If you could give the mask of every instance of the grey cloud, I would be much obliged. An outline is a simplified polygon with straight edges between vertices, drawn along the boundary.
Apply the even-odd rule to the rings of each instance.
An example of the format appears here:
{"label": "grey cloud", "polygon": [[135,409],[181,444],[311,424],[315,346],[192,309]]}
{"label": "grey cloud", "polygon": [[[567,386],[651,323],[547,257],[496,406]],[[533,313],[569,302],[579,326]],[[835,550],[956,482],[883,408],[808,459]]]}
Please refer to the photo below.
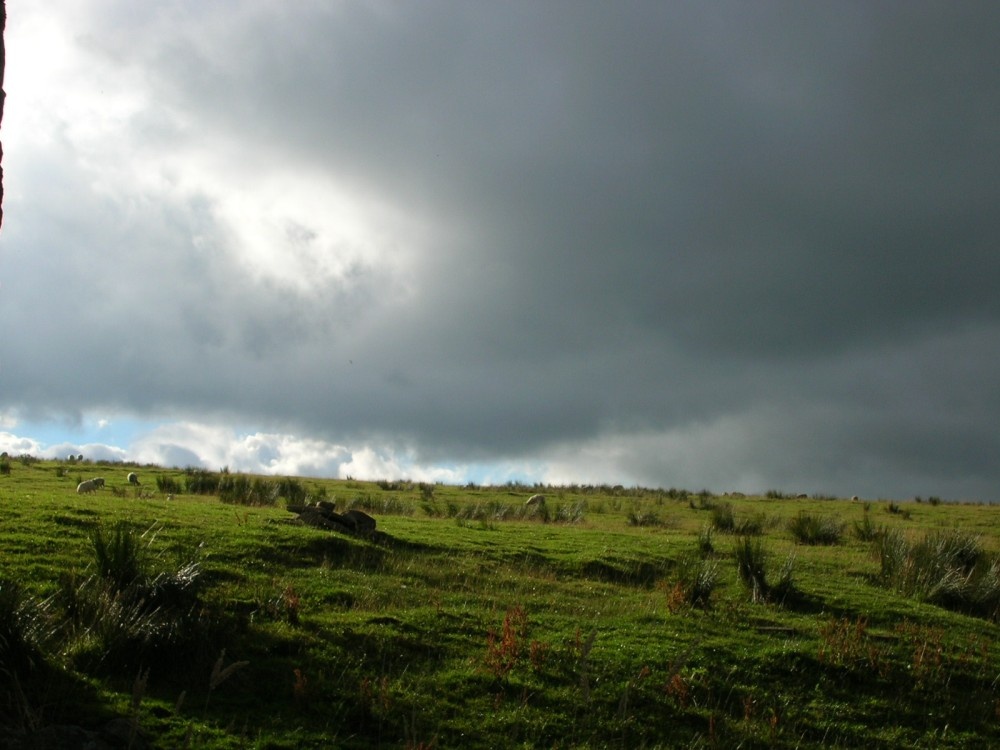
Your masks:
{"label": "grey cloud", "polygon": [[[148,107],[125,124],[129,141],[157,153],[211,151],[235,174],[265,181],[277,169],[323,174],[341,188],[404,217],[422,232],[381,237],[384,264],[358,262],[345,277],[301,289],[254,274],[208,190],[93,195],[70,150],[33,155],[31,182],[53,197],[45,207],[26,202],[33,226],[18,226],[14,206],[7,213],[19,284],[60,290],[47,317],[35,322],[19,294],[13,320],[35,334],[12,343],[4,369],[10,403],[68,409],[107,403],[150,414],[163,410],[256,420],[337,440],[348,437],[413,447],[421,461],[524,460],[616,435],[658,435],[607,470],[666,484],[679,456],[720,482],[756,481],[875,486],[986,489],[997,477],[988,460],[995,446],[998,303],[997,136],[993,113],[1000,110],[1000,12],[982,5],[848,3],[832,9],[791,3],[690,5],[556,3],[461,4],[439,3],[148,9],[109,5],[118,22],[91,29],[87,50],[147,85]],[[341,253],[307,217],[280,219],[277,251],[318,279],[316,252]],[[55,249],[45,266],[32,259],[45,247]]]}

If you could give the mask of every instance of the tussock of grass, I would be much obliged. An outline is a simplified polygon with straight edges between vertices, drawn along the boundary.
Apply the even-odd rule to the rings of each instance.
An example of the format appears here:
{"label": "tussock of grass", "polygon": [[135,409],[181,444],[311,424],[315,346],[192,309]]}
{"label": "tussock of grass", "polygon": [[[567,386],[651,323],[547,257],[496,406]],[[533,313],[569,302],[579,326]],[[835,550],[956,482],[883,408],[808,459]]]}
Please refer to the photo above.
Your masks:
{"label": "tussock of grass", "polygon": [[788,529],[798,543],[810,545],[833,545],[841,542],[845,523],[831,517],[800,511],[788,523]]}
{"label": "tussock of grass", "polygon": [[654,510],[644,510],[634,509],[627,514],[626,519],[626,523],[631,526],[640,527],[659,527],[667,525],[667,522],[661,518],[660,514]]}
{"label": "tussock of grass", "polygon": [[668,596],[668,606],[673,612],[682,606],[709,608],[712,602],[712,596],[719,584],[721,574],[718,560],[693,557],[685,557],[678,565],[675,582],[670,588]]}
{"label": "tussock of grass", "polygon": [[0,580],[0,674],[10,680],[24,677],[42,658],[39,648],[39,642],[42,628],[40,615],[44,605],[25,594],[22,586],[15,582],[7,580]]}
{"label": "tussock of grass", "polygon": [[752,601],[757,602],[765,601],[769,591],[767,576],[768,559],[762,541],[748,537],[742,537],[737,542],[735,549],[735,555],[738,575],[740,580],[750,593]]}
{"label": "tussock of grass", "polygon": [[866,508],[865,512],[861,520],[854,522],[853,527],[854,536],[861,541],[867,542],[874,541],[886,533],[886,528],[873,522]]}
{"label": "tussock of grass", "polygon": [[718,531],[743,537],[759,535],[765,531],[766,519],[763,513],[756,512],[743,517],[736,517],[732,504],[727,502],[713,505],[710,510],[712,527]]}
{"label": "tussock of grass", "polygon": [[880,579],[883,584],[905,595],[953,609],[970,612],[996,621],[1000,612],[1000,559],[984,553],[978,537],[959,530],[938,531],[927,534],[919,541],[911,542],[899,531],[888,532],[878,538],[876,549],[881,568]]}

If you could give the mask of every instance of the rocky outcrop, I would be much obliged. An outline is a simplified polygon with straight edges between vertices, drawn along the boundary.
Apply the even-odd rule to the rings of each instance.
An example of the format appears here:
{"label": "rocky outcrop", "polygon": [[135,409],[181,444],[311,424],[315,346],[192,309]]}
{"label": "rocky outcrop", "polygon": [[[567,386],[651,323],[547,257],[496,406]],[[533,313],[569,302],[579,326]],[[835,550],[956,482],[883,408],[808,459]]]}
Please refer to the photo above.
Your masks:
{"label": "rocky outcrop", "polygon": [[288,510],[296,514],[296,521],[303,524],[351,535],[370,536],[376,531],[376,520],[371,516],[359,510],[351,509],[342,514],[336,512],[334,504],[328,501],[320,501],[311,505],[289,505]]}
{"label": "rocky outcrop", "polygon": [[[4,38],[6,18],[6,11],[5,2],[0,0],[0,122],[2,122],[5,97],[5,92],[3,88],[4,73],[5,67],[5,49]],[[2,143],[0,143],[0,225],[2,225],[3,217],[3,175],[2,160],[3,154]]]}

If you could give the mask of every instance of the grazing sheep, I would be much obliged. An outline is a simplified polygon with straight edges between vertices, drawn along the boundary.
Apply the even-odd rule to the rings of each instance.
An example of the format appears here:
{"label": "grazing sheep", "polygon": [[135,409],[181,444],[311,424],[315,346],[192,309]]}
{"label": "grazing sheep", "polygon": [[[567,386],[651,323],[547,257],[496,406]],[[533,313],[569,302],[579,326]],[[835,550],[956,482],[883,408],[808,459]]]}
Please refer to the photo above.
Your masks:
{"label": "grazing sheep", "polygon": [[857,502],[859,501],[859,497],[856,495],[855,495],[851,497],[851,501],[853,502]]}
{"label": "grazing sheep", "polygon": [[544,506],[546,501],[545,495],[537,494],[530,497],[525,503],[526,506]]}
{"label": "grazing sheep", "polygon": [[127,476],[128,483],[131,485],[139,485],[141,484],[135,472],[130,472]]}
{"label": "grazing sheep", "polygon": [[91,479],[80,482],[77,487],[77,494],[87,494],[95,491],[98,489],[98,485],[95,479]]}
{"label": "grazing sheep", "polygon": [[801,493],[796,496],[796,499],[808,499],[808,495],[805,493]]}

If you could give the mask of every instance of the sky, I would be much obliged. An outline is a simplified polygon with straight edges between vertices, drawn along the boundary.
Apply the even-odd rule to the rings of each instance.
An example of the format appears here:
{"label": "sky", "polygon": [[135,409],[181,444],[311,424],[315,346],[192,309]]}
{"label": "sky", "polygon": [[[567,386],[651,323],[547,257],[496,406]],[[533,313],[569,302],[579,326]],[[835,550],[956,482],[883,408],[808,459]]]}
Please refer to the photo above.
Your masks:
{"label": "sky", "polygon": [[4,219],[0,242],[0,449],[46,457],[82,453],[91,458],[288,475],[483,483],[614,484],[736,491],[1000,501],[1000,5],[988,2],[691,2],[315,0],[267,1],[9,0],[3,123]]}

